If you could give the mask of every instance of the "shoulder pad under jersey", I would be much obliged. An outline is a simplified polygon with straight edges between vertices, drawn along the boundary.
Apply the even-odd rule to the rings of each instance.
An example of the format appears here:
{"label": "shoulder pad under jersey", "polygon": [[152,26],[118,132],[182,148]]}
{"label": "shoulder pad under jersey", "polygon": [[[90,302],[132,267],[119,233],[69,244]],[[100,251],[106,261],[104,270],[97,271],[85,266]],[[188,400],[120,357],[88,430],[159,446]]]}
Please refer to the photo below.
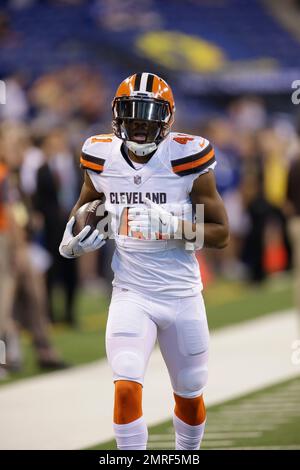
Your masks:
{"label": "shoulder pad under jersey", "polygon": [[179,176],[184,176],[203,172],[215,162],[215,155],[213,147],[208,140],[200,136],[177,133],[170,133],[170,152],[171,164],[173,172]]}
{"label": "shoulder pad under jersey", "polygon": [[114,138],[115,138],[114,134],[104,134],[102,135],[96,135],[89,138],[84,142],[82,149],[80,160],[80,164],[81,168],[93,171],[97,173],[102,173],[106,159],[110,156],[112,143]]}

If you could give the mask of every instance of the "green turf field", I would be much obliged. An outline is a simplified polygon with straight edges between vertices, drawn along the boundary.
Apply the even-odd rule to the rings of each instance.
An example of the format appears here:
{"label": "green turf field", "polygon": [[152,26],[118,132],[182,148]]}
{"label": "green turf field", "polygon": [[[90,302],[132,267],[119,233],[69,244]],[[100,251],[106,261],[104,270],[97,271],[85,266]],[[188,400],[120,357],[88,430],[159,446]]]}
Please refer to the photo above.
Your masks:
{"label": "green turf field", "polygon": [[[205,434],[202,446],[202,450],[209,449],[300,449],[300,377],[239,398],[235,400],[231,400],[219,405],[208,408],[207,413],[207,422]],[[167,421],[159,425],[150,427],[148,449],[174,449],[174,434],[171,421]],[[111,441],[95,447],[92,449],[115,449],[115,442]]]}
{"label": "green turf field", "polygon": [[[291,308],[293,300],[291,281],[290,277],[277,277],[269,280],[259,286],[250,286],[244,283],[224,281],[218,281],[207,288],[204,293],[207,309],[209,326],[211,330],[248,320],[263,315],[284,309]],[[104,336],[109,299],[96,294],[79,291],[77,305],[78,327],[74,329],[58,323],[52,327],[52,339],[65,361],[73,365],[77,365],[97,360],[105,355]],[[25,332],[22,336],[22,347],[24,355],[24,365],[21,372],[11,374],[8,379],[2,380],[0,385],[40,373],[33,353],[29,336]],[[57,291],[57,301],[58,319],[62,303],[61,294]]]}

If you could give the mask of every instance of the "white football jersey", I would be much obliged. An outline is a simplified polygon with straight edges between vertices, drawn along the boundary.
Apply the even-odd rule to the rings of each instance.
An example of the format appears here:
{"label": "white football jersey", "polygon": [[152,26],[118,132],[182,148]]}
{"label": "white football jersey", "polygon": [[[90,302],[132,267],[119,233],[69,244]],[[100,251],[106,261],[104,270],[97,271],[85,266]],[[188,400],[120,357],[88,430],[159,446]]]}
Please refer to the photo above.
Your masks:
{"label": "white football jersey", "polygon": [[127,236],[127,209],[132,206],[142,205],[145,196],[182,218],[182,210],[184,206],[184,219],[192,220],[192,207],[190,203],[190,195],[194,180],[203,173],[216,166],[213,148],[207,140],[201,137],[178,133],[170,133],[159,145],[151,159],[146,163],[136,168],[127,155],[122,140],[111,134],[90,137],[83,145],[81,163],[82,168],[86,169],[96,190],[106,196],[105,208],[111,216],[111,224],[116,247],[112,263],[114,274],[113,285],[139,292],[152,294],[157,293],[182,297],[194,295],[202,288],[199,267],[194,251],[187,250],[185,240],[143,240]]}

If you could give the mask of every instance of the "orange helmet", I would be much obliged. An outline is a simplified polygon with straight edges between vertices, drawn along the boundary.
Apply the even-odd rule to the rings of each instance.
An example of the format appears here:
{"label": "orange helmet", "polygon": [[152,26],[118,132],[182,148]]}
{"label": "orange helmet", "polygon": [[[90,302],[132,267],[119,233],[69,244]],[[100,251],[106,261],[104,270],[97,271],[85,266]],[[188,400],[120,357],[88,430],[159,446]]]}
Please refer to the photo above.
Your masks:
{"label": "orange helmet", "polygon": [[[152,142],[159,143],[167,136],[174,120],[175,105],[172,91],[168,84],[161,78],[154,74],[148,73],[137,73],[125,79],[119,86],[112,103],[113,120],[112,124],[115,135],[125,141],[134,141],[140,144]],[[145,132],[144,141],[140,136],[138,142],[132,129],[133,122],[138,122],[145,124]]]}

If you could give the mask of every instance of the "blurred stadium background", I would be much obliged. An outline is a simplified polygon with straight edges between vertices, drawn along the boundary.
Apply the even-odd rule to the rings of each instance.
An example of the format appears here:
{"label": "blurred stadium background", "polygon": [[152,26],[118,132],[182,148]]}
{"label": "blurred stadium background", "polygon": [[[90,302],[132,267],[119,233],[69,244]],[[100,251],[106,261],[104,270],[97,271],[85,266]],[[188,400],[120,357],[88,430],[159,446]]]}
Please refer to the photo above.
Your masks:
{"label": "blurred stadium background", "polygon": [[[94,0],[1,0],[0,5],[0,76],[6,87],[6,104],[0,104],[0,338],[6,344],[6,364],[0,365],[0,448],[90,448],[113,449],[112,430],[103,417],[110,405],[101,394],[109,379],[93,375],[92,385],[99,392],[93,433],[89,433],[89,424],[85,421],[82,433],[89,437],[72,441],[73,424],[63,415],[67,406],[80,427],[80,411],[74,407],[73,394],[63,398],[65,379],[72,380],[72,374],[91,370],[76,366],[97,364],[95,371],[101,372],[102,363],[96,362],[105,357],[104,334],[111,279],[110,260],[113,248],[109,242],[101,251],[70,262],[59,257],[57,250],[69,212],[77,198],[82,176],[78,163],[81,145],[88,135],[111,132],[111,101],[118,83],[131,73],[147,71],[161,75],[174,88],[177,111],[174,130],[206,136],[214,144],[218,162],[216,173],[218,187],[227,207],[231,228],[231,244],[225,251],[203,250],[198,255],[204,282],[209,324],[220,354],[212,362],[212,378],[219,370],[224,372],[212,384],[219,392],[208,389],[208,427],[202,448],[300,448],[300,354],[298,317],[300,305],[300,104],[292,100],[293,82],[300,79],[300,4],[298,0]],[[164,400],[158,396],[151,424],[150,448],[172,449],[173,437]],[[37,438],[47,430],[50,416],[57,428],[48,443]],[[160,385],[149,380],[146,405],[151,410],[151,401]],[[223,339],[239,338],[232,351],[221,347]],[[234,372],[231,362],[238,355],[241,361]],[[39,393],[44,385],[50,389],[51,395]],[[153,378],[161,377],[153,364]],[[253,341],[252,328],[257,329],[257,340]],[[24,427],[24,412],[29,428]]]}

